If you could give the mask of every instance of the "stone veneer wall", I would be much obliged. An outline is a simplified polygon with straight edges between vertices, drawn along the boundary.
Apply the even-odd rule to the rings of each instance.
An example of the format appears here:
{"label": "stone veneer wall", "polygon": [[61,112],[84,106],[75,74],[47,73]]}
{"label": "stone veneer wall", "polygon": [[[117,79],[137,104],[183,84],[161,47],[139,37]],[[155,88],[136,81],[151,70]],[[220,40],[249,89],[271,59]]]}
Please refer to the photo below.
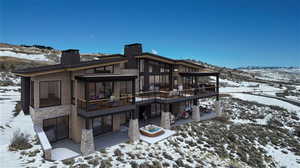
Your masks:
{"label": "stone veneer wall", "polygon": [[71,105],[59,105],[61,106],[56,106],[41,108],[35,108],[37,109],[30,108],[30,113],[33,114],[32,117],[33,123],[42,127],[43,125],[43,120],[46,119],[59,117],[69,115],[71,110]]}

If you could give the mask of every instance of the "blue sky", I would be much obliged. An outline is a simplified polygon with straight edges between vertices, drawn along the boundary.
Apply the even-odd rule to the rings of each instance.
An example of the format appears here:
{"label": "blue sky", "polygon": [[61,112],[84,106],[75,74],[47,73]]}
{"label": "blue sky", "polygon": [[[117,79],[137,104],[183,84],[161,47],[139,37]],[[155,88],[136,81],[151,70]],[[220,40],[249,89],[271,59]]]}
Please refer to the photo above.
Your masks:
{"label": "blue sky", "polygon": [[60,49],[77,48],[83,53],[89,52],[116,53],[122,53],[124,44],[139,42],[143,44],[144,51],[157,52],[159,55],[182,59],[188,58],[201,60],[215,65],[233,67],[252,65],[261,66],[300,66],[300,0],[188,0],[184,1],[168,0],[140,0],[132,1],[126,0],[112,1],[103,1],[89,0],[83,1],[69,0],[0,0],[0,42],[16,44],[39,44],[51,46]]}

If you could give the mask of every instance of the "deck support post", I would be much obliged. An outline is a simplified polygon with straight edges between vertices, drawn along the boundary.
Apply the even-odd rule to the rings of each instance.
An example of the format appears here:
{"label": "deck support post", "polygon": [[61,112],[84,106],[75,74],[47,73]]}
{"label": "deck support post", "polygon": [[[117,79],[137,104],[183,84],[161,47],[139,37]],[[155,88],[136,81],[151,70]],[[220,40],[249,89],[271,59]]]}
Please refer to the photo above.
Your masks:
{"label": "deck support post", "polygon": [[94,138],[93,135],[93,129],[82,129],[81,140],[81,144],[80,148],[83,155],[88,155],[94,152],[95,152]]}
{"label": "deck support post", "polygon": [[140,138],[139,126],[139,122],[137,118],[133,119],[132,117],[129,122],[129,127],[128,134],[130,142],[134,142],[139,140]]}
{"label": "deck support post", "polygon": [[197,105],[193,105],[192,108],[192,119],[197,122],[200,121],[200,113],[199,106]]}
{"label": "deck support post", "polygon": [[162,112],[161,115],[161,125],[160,126],[165,129],[170,129],[171,128],[170,113],[171,112]]}
{"label": "deck support post", "polygon": [[215,111],[217,116],[221,116],[222,115],[222,111],[221,102],[218,100],[219,101],[215,101]]}

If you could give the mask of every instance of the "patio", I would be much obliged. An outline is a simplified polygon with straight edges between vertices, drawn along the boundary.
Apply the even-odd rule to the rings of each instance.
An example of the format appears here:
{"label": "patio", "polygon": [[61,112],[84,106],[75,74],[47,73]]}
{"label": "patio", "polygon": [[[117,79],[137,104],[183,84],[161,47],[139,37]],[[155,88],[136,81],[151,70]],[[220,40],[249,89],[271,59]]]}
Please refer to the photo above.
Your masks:
{"label": "patio", "polygon": [[[122,126],[120,131],[114,132],[109,133],[97,136],[94,138],[95,146],[96,150],[98,151],[105,148],[122,143],[129,141],[128,134],[128,129],[126,126]],[[74,143],[73,141],[69,139],[65,139],[52,144],[51,144],[53,149],[58,148],[66,148],[78,153],[81,153],[80,148],[80,143],[78,144]],[[147,121],[140,121],[140,127],[142,127],[148,124],[160,125],[160,117],[156,117],[151,119]],[[200,114],[201,116],[200,120],[202,121],[211,119],[217,116],[215,112],[211,112],[209,113],[202,113]],[[176,121],[172,126],[172,127],[177,126],[188,123],[194,121],[190,118],[186,119],[181,119]]]}
{"label": "patio", "polygon": [[[98,151],[101,149],[112,146],[117,144],[122,143],[129,141],[127,129],[123,129],[123,130],[117,132],[113,132],[101,135],[94,137],[94,141],[96,150]],[[52,144],[53,149],[56,148],[67,148],[72,150],[78,153],[81,153],[80,148],[80,143],[78,144],[74,143],[73,141],[69,139],[65,139]]]}

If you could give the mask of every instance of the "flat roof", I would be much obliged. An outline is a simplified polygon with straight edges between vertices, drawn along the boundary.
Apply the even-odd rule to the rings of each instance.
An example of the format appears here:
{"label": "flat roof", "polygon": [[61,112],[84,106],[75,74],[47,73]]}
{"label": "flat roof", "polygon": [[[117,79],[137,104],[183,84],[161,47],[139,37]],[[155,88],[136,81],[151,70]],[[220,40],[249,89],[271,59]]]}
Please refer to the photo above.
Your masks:
{"label": "flat roof", "polygon": [[179,75],[184,76],[217,76],[221,73],[217,72],[180,72]]}
{"label": "flat roof", "polygon": [[75,79],[82,81],[92,82],[107,81],[128,81],[136,79],[138,77],[135,75],[119,74],[93,74],[89,75],[85,75],[75,76]]}

